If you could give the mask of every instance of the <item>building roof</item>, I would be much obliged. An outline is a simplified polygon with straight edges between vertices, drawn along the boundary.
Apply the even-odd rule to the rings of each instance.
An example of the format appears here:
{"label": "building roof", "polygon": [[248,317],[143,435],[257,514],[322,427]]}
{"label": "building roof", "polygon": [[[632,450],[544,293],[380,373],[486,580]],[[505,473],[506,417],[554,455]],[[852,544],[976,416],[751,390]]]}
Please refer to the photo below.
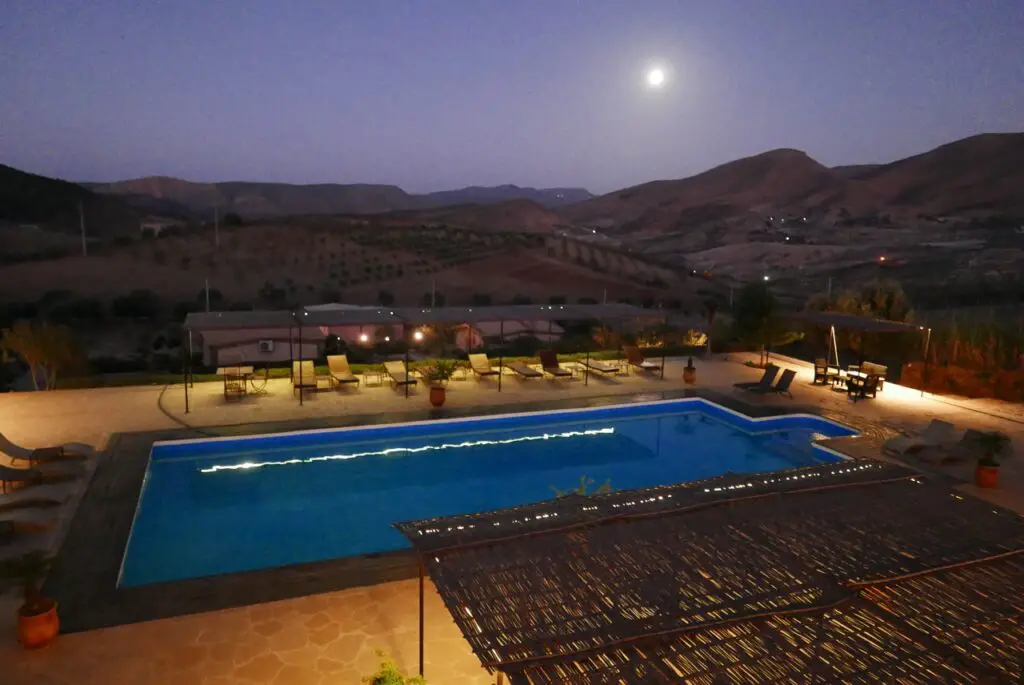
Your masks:
{"label": "building roof", "polygon": [[197,331],[236,328],[286,328],[296,325],[293,312],[285,310],[258,310],[254,311],[197,312],[187,314],[184,324],[184,328]]}
{"label": "building roof", "polygon": [[917,332],[926,330],[925,326],[912,323],[895,321],[844,313],[823,311],[803,311],[787,315],[791,320],[802,321],[818,325],[868,332]]}
{"label": "building roof", "polygon": [[976,682],[987,677],[1006,683],[1019,676],[1024,654],[1024,632],[1018,619],[1024,600],[1024,518],[958,493],[902,467],[874,462],[843,462],[759,475],[731,475],[691,483],[587,497],[571,496],[499,511],[397,524],[423,557],[425,566],[452,616],[485,667],[508,674],[514,684],[694,682],[731,683],[795,682],[813,672],[824,682]]}

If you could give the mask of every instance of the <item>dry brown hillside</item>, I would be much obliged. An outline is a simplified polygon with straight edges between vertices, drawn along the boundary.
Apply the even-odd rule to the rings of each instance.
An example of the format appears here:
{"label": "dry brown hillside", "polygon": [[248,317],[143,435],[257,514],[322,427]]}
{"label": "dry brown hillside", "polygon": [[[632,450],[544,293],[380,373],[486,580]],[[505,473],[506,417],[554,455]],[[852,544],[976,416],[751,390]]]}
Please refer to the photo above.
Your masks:
{"label": "dry brown hillside", "polygon": [[357,303],[373,303],[382,289],[391,293],[400,304],[419,304],[433,282],[451,304],[468,304],[474,294],[485,294],[497,302],[506,302],[519,293],[542,303],[556,294],[574,301],[582,297],[641,300],[685,299],[694,294],[695,285],[642,261],[619,259],[604,255],[559,254],[542,235],[473,232],[450,227],[432,228],[354,224],[339,220],[305,220],[259,224],[222,231],[218,248],[207,230],[94,248],[89,255],[0,266],[0,297],[10,301],[34,301],[50,290],[69,287],[79,297],[108,300],[136,289],[150,289],[169,302],[196,301],[206,279],[228,302],[268,307],[339,300]]}
{"label": "dry brown hillside", "polygon": [[983,134],[944,145],[929,152],[879,167],[858,178],[885,206],[908,207],[921,212],[932,214],[995,210],[1001,213],[1024,215],[1024,133]]}
{"label": "dry brown hillside", "polygon": [[843,181],[838,175],[799,151],[783,149],[773,151],[727,163],[695,176],[679,180],[653,182],[615,192],[566,208],[561,214],[573,222],[602,223],[608,227],[650,233],[678,230],[693,222],[695,214],[717,219],[733,216],[762,207],[785,206],[813,193]]}
{"label": "dry brown hillside", "polygon": [[446,207],[395,214],[386,218],[395,222],[411,225],[423,223],[430,224],[441,224],[460,227],[477,231],[502,232],[551,233],[562,220],[555,212],[531,200],[521,199],[487,205],[479,204]]}

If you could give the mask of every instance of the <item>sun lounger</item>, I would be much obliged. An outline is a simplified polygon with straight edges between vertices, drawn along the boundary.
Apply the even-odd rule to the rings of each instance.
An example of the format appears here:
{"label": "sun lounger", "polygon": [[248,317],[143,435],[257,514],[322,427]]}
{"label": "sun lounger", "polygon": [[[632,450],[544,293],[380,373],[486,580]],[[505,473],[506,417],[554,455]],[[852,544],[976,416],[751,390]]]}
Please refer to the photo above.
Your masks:
{"label": "sun lounger", "polygon": [[347,355],[329,355],[327,359],[330,377],[332,385],[336,387],[345,384],[356,384],[358,387],[359,380],[352,372],[347,359]]}
{"label": "sun lounger", "polygon": [[38,483],[51,478],[64,479],[78,477],[85,473],[85,468],[81,461],[60,461],[56,462],[44,462],[29,468],[20,468],[0,465],[0,492],[7,491],[9,484],[14,483],[20,484],[33,483]]}
{"label": "sun lounger", "polygon": [[557,355],[551,350],[542,350],[538,352],[538,357],[541,363],[543,372],[557,378],[572,378],[573,375],[571,370],[561,366],[557,359]]}
{"label": "sun lounger", "polygon": [[15,445],[0,432],[0,451],[15,460],[23,460],[33,464],[72,456],[89,457],[94,456],[96,452],[94,447],[81,443],[67,443],[56,446],[30,449]]}
{"label": "sun lounger", "polygon": [[293,392],[308,389],[316,390],[317,386],[316,372],[314,364],[312,360],[306,360],[302,361],[293,361],[292,376]]}
{"label": "sun lounger", "polygon": [[414,385],[418,382],[415,378],[412,378],[404,362],[395,361],[385,363],[385,370],[391,382],[393,387],[409,385]]}
{"label": "sun lounger", "polygon": [[475,375],[482,377],[499,375],[499,371],[491,367],[490,362],[486,354],[469,354],[469,360],[471,368]]}
{"label": "sun lounger", "polygon": [[0,494],[0,510],[25,506],[35,504],[64,504],[70,497],[74,488],[67,484],[52,484],[48,485],[31,485],[18,488],[12,491]]}
{"label": "sun lounger", "polygon": [[639,348],[631,345],[622,347],[628,362],[632,366],[647,371],[661,370],[661,366],[655,363],[645,359]]}
{"label": "sun lounger", "polygon": [[745,390],[749,390],[761,387],[770,387],[780,369],[778,366],[769,363],[764,369],[763,375],[758,381],[750,382],[744,382],[734,383],[734,387]]}
{"label": "sun lounger", "polygon": [[619,366],[598,360],[590,359],[586,359],[580,364],[591,371],[595,371],[603,374],[616,373],[619,371]]}
{"label": "sun lounger", "polygon": [[901,456],[914,451],[918,451],[926,447],[935,447],[947,443],[951,443],[955,437],[955,428],[953,424],[934,418],[921,433],[913,435],[904,434],[893,438],[885,442],[882,448],[883,453],[895,456]]}
{"label": "sun lounger", "polygon": [[939,444],[927,445],[918,449],[903,453],[911,454],[916,458],[924,462],[934,464],[951,464],[977,460],[984,456],[985,450],[981,440],[984,435],[981,431],[968,428],[957,442],[948,441]]}
{"label": "sun lounger", "polygon": [[0,512],[0,528],[20,530],[27,529],[44,529],[54,527],[59,521],[59,507],[40,507],[22,508]]}
{"label": "sun lounger", "polygon": [[522,378],[543,378],[543,373],[538,371],[527,365],[521,362],[510,362],[504,366]]}
{"label": "sun lounger", "polygon": [[5,544],[0,541],[0,562],[16,559],[32,552],[38,552],[49,553],[53,545],[53,533],[50,529],[40,531],[26,531],[18,533],[16,539]]}
{"label": "sun lounger", "polygon": [[778,382],[775,386],[764,386],[749,388],[748,391],[760,394],[785,394],[792,398],[792,395],[789,389],[795,377],[796,373],[793,369],[785,369],[782,374]]}

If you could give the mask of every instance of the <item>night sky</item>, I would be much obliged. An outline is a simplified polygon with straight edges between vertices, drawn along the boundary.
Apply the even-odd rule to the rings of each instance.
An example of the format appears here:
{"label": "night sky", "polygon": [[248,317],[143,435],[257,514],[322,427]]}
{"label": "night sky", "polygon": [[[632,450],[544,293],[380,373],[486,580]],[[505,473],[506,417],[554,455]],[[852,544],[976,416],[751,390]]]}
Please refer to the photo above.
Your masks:
{"label": "night sky", "polygon": [[[393,183],[413,192],[479,185],[583,186],[600,193],[648,180],[687,176],[731,159],[780,147],[798,147],[827,165],[891,161],[973,133],[1024,130],[1024,0],[675,0],[362,0],[355,2],[296,0],[3,0],[0,4],[0,163],[82,182],[165,174],[199,181],[238,180]],[[644,73],[654,63],[666,67],[669,79],[660,91],[647,88]]]}

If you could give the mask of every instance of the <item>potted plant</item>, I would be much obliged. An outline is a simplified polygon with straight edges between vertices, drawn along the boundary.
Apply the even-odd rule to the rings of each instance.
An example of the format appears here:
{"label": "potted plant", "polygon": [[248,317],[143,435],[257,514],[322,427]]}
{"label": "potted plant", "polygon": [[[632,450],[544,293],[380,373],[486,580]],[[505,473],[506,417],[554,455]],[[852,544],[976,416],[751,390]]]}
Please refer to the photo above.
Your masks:
{"label": "potted plant", "polygon": [[17,612],[17,628],[19,640],[24,647],[31,649],[43,647],[50,643],[59,633],[59,622],[56,600],[42,596],[41,585],[44,577],[50,566],[51,558],[41,551],[35,551],[7,560],[0,568],[0,574],[12,584],[20,585],[23,590],[24,602]]}
{"label": "potted plant", "polygon": [[976,443],[982,454],[977,463],[975,477],[977,486],[984,488],[994,488],[999,486],[999,475],[1000,457],[1009,453],[1010,439],[1006,434],[995,431],[981,433],[976,439]]}
{"label": "potted plant", "polygon": [[430,384],[429,398],[432,405],[436,407],[440,407],[445,403],[446,395],[445,386],[454,373],[457,367],[457,362],[453,360],[437,359],[431,366],[427,367],[424,375]]}
{"label": "potted plant", "polygon": [[391,659],[386,657],[383,652],[379,651],[376,653],[381,659],[380,665],[377,671],[371,675],[363,678],[363,682],[369,685],[427,685],[426,680],[421,676],[406,676]]}
{"label": "potted plant", "polygon": [[694,384],[696,381],[696,369],[693,364],[692,355],[688,359],[687,364],[684,368],[683,373],[683,379],[686,384]]}

